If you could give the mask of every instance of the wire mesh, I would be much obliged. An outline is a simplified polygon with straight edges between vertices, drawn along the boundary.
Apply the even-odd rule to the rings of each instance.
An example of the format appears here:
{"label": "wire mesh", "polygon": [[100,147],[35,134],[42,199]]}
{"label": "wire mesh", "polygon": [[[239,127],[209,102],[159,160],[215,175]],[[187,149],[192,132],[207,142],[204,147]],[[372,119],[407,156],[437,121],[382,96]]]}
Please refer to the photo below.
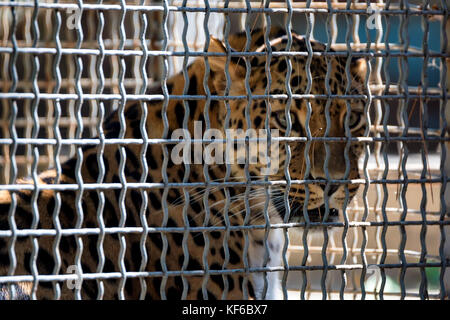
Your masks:
{"label": "wire mesh", "polygon": [[[221,276],[223,284],[222,298],[226,299],[232,286],[229,274],[241,273],[244,299],[249,297],[249,283],[256,277],[261,277],[261,297],[270,297],[269,278],[279,276],[283,299],[337,299],[446,298],[449,254],[445,249],[448,236],[448,158],[448,60],[448,2],[412,1],[341,2],[243,1],[146,1],[39,1],[0,1],[0,82],[2,106],[0,112],[0,191],[11,191],[11,205],[8,211],[8,228],[0,231],[0,238],[8,239],[9,269],[0,276],[0,284],[31,283],[31,298],[35,299],[39,284],[51,282],[55,299],[60,298],[64,283],[71,280],[96,281],[98,299],[104,298],[106,281],[116,279],[117,299],[125,299],[129,279],[140,279],[139,298],[144,299],[152,278],[161,279],[156,290],[163,299],[168,298],[168,284],[179,275],[182,299],[187,298],[192,276],[201,276],[201,298],[209,298],[208,286],[214,276]],[[224,128],[229,129],[233,104],[242,101],[245,106],[242,122],[252,128],[251,106],[260,100],[267,110],[264,125],[269,130],[272,99],[281,99],[285,102],[286,128],[284,137],[267,136],[267,149],[275,142],[286,147],[285,179],[254,181],[249,172],[250,158],[246,157],[243,181],[233,180],[231,165],[224,166],[224,181],[216,181],[210,174],[209,164],[202,164],[203,182],[190,181],[191,166],[186,162],[180,182],[169,179],[169,147],[183,141],[171,138],[168,110],[170,100],[181,100],[184,114],[180,127],[188,130],[194,100],[204,102],[205,129],[211,129],[210,109],[222,101],[226,112]],[[330,214],[328,191],[335,184],[345,184],[345,199],[338,222],[315,222],[309,220],[307,206],[303,207],[304,222],[288,222],[292,209],[288,194],[292,186],[303,185],[308,204],[311,183],[325,184],[325,216]],[[209,59],[215,56],[208,53],[211,35],[223,41],[226,51],[224,68],[226,83],[223,96],[210,91],[212,74]],[[347,112],[345,119],[345,137],[332,137],[329,104],[336,99],[344,99]],[[267,85],[264,94],[253,94],[250,85],[252,57],[264,56]],[[349,128],[352,100],[363,99],[367,129],[362,137],[352,136]],[[55,205],[51,214],[54,228],[40,228],[39,192],[55,190]],[[54,267],[51,274],[40,274],[37,262],[41,237],[52,237]],[[345,142],[345,177],[337,180],[330,175],[330,145]],[[283,202],[286,212],[283,222],[272,223],[269,216],[270,190],[275,186],[285,187]],[[325,94],[312,94],[311,62],[314,57],[326,57]],[[75,191],[76,224],[71,228],[62,228],[60,218],[63,203],[59,193]],[[364,58],[368,72],[363,84],[365,95],[351,92],[351,62],[354,57]],[[31,228],[17,228],[16,221],[19,190],[30,190]],[[338,94],[330,88],[331,58],[344,57],[347,62],[342,78],[346,85],[345,92]],[[281,58],[287,62],[285,93],[272,93],[271,60]],[[61,259],[61,240],[68,236],[75,236],[74,263],[80,274],[66,274]],[[17,274],[16,248],[24,237],[30,237],[32,249],[29,274]],[[150,190],[161,190],[162,224],[150,227],[146,218]],[[202,198],[205,214],[200,224],[191,225],[188,213],[192,189],[203,186]],[[95,181],[86,181],[81,172],[85,147],[95,147],[99,173]],[[188,67],[194,59],[204,59],[203,94],[191,93]],[[325,144],[324,177],[311,179],[310,151],[317,142]],[[250,225],[252,206],[249,200],[254,186],[264,189],[263,225]],[[117,235],[119,242],[119,272],[106,272],[107,253],[104,243],[108,235]],[[138,137],[127,136],[126,105],[131,101],[142,102]],[[306,102],[305,136],[292,136],[291,111],[297,100]],[[212,231],[223,232],[223,263],[217,270],[208,264]],[[295,67],[293,57],[305,57],[306,86],[302,93],[293,92],[289,79]],[[294,180],[290,173],[292,147],[296,144],[305,144],[305,171],[303,177]],[[137,189],[142,200],[139,210],[140,225],[131,227],[127,223],[126,194]],[[208,199],[216,189],[224,189],[224,225],[211,225],[212,208]],[[147,156],[152,146],[162,146],[161,181],[149,181]],[[233,95],[231,61],[242,58],[245,66],[245,95]],[[326,129],[323,137],[311,131],[312,104],[315,100],[325,103]],[[105,224],[103,213],[108,200],[105,194],[112,190],[118,194],[119,222],[114,228]],[[243,233],[243,267],[229,269],[231,255],[230,236],[238,231]],[[95,246],[98,259],[95,269],[88,271],[81,261],[85,247],[83,236],[98,236]],[[364,152],[359,161],[360,179],[350,179],[349,147],[352,142],[364,142]],[[190,269],[190,235],[193,231],[203,238],[201,269]],[[83,206],[83,194],[90,191],[97,193],[96,226],[83,227],[87,208]],[[136,146],[139,153],[140,176],[135,182],[127,181],[127,146]],[[232,224],[233,188],[244,188],[244,225]],[[153,137],[146,125],[154,101],[163,104],[160,119],[163,129],[162,137]],[[117,180],[105,182],[108,171],[104,153],[107,146],[117,146],[119,153]],[[254,249],[250,235],[255,229],[264,232],[263,263],[255,264],[248,259]],[[168,269],[172,234],[180,234],[182,258],[179,271]],[[162,248],[157,272],[146,268],[153,257],[145,245],[153,235],[160,235]],[[129,271],[127,235],[137,235],[139,239],[139,269]],[[170,191],[180,189],[182,226],[171,226]],[[286,30],[287,43],[284,51],[273,51],[270,41],[270,29],[279,26]],[[75,183],[60,184],[61,166],[69,159],[75,159]],[[106,137],[102,124],[110,113],[118,113],[118,137]],[[265,53],[251,50],[252,33],[256,27],[264,27]],[[270,242],[275,233],[283,239],[279,265],[272,262]],[[246,38],[243,51],[234,51],[229,40],[230,33],[244,30]],[[171,76],[181,72],[184,80],[183,92],[172,93],[167,83]],[[304,36],[307,50],[300,52],[291,50],[293,31]],[[55,167],[56,177],[52,184],[40,184],[38,173]],[[357,195],[349,199],[348,183],[361,185]],[[311,43],[314,39],[326,43],[326,51],[315,51]],[[216,139],[191,139],[193,145],[221,141]],[[146,89],[159,82],[163,91],[153,94]],[[260,140],[242,139],[248,156],[251,144]],[[312,235],[309,228],[324,225],[323,233]],[[81,287],[76,287],[73,298],[82,299]],[[28,184],[17,183],[17,178],[31,176]],[[301,237],[291,231],[304,228]]]}

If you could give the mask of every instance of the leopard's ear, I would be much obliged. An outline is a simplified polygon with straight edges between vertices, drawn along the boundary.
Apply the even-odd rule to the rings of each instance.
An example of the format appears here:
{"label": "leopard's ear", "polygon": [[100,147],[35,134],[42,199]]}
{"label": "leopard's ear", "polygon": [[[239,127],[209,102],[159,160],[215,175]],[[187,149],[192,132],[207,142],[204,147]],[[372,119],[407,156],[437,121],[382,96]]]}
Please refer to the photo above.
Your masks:
{"label": "leopard's ear", "polygon": [[[229,35],[228,39],[230,46],[237,51],[244,52],[247,44],[247,34],[245,31],[241,31],[241,32]],[[249,51],[254,51],[265,43],[266,29],[257,28],[252,30],[250,36],[250,47]],[[269,40],[280,37],[286,35],[286,31],[282,28],[278,26],[272,26],[269,33]]]}
{"label": "leopard's ear", "polygon": [[[210,66],[211,71],[220,75],[225,75],[225,67],[227,59],[226,55],[227,51],[225,45],[219,40],[213,37],[210,37],[210,41],[208,49],[208,53],[219,53],[222,55],[212,55],[208,57],[208,61]],[[232,80],[242,79],[245,78],[245,72],[246,68],[244,59],[240,57],[235,56],[231,56],[230,60],[229,69],[229,73]],[[235,52],[232,48],[231,52]]]}
{"label": "leopard's ear", "polygon": [[[218,70],[223,70],[223,66],[225,65],[226,61],[226,56],[221,55],[217,56],[213,55],[208,57],[208,61],[210,65],[210,67],[214,72]],[[208,53],[212,53],[213,54],[217,53],[224,54],[226,53],[226,49],[222,42],[218,40],[218,39],[211,36],[208,49]]]}
{"label": "leopard's ear", "polygon": [[351,62],[351,71],[352,75],[361,77],[360,78],[360,81],[365,81],[365,80],[367,73],[367,66],[366,59],[364,58],[353,58]]}

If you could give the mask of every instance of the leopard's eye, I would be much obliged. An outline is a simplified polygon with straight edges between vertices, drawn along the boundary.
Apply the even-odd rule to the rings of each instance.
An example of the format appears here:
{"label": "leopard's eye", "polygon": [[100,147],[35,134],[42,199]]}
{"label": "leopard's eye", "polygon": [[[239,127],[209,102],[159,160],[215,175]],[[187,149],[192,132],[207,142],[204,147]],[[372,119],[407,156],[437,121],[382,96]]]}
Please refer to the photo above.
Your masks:
{"label": "leopard's eye", "polygon": [[285,113],[284,111],[277,111],[279,112],[275,112],[274,114],[276,121],[277,125],[280,127],[285,128],[287,127],[287,123]]}
{"label": "leopard's eye", "polygon": [[360,128],[364,124],[365,120],[362,113],[361,112],[353,111],[355,112],[351,112],[349,122],[349,129],[352,130],[356,130]]}

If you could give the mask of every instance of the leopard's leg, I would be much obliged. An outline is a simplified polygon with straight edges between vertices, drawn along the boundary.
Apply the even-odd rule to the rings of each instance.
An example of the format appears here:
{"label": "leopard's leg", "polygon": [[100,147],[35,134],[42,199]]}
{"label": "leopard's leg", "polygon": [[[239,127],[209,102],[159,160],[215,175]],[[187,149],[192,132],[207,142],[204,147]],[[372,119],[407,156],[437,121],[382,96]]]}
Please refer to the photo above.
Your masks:
{"label": "leopard's leg", "polygon": [[[127,271],[137,271],[140,261],[133,263],[139,255],[140,234],[126,234],[121,236],[117,233],[103,233],[93,232],[77,236],[70,234],[31,237],[27,236],[0,236],[0,278],[5,276],[62,275],[69,273],[76,274],[77,271],[84,274],[99,273],[107,274],[120,272],[121,256],[121,239],[125,240],[123,261]],[[139,290],[138,279],[127,279],[124,283],[123,291],[120,290],[121,279],[116,277],[102,280],[85,280],[81,281],[80,296],[76,295],[76,280],[46,281],[36,282],[33,276],[31,281],[19,283],[25,296],[35,294],[36,299],[75,299],[79,297],[83,299],[116,299],[120,297],[120,292],[124,292],[125,298],[137,298]],[[60,192],[60,206],[58,216],[60,227],[56,227],[53,221],[54,195],[53,191],[42,195],[42,191],[38,199],[40,220],[36,229],[43,231],[55,231],[75,230],[77,218],[76,209],[76,196],[74,192]],[[29,199],[23,199],[25,193],[17,196],[18,191],[14,197],[17,199],[14,212],[14,219],[9,218],[10,207],[12,202],[9,192],[1,193],[0,214],[0,231],[4,233],[13,230],[30,230],[33,217],[33,211]],[[86,191],[81,201],[84,213],[83,223],[80,229],[84,231],[93,230],[99,227],[96,215],[97,207],[96,191]],[[102,216],[103,220],[103,228],[117,227],[120,219],[119,211],[114,202],[114,191],[105,192]],[[14,220],[15,227],[11,227],[10,220]],[[2,291],[9,291],[6,283]],[[132,216],[131,208],[127,214]],[[9,294],[3,296],[10,298]],[[16,294],[16,299],[21,297]],[[99,268],[100,260],[102,264]],[[15,260],[14,264],[10,263]]]}
{"label": "leopard's leg", "polygon": [[[24,188],[24,190],[16,190],[12,192],[6,191],[0,191],[0,231],[2,234],[0,238],[0,276],[9,276],[39,274],[50,274],[53,272],[54,262],[52,255],[52,248],[48,236],[36,236],[33,237],[16,234],[23,230],[37,229],[41,230],[45,229],[49,229],[48,224],[51,219],[48,215],[48,207],[54,205],[54,192],[50,190],[44,190],[37,192]],[[8,298],[19,298],[24,295],[30,295],[33,281],[20,283],[14,282],[6,283],[2,290],[6,291],[5,286],[13,291],[11,296],[7,294]],[[44,297],[49,298],[52,287],[52,282],[41,282],[40,285]],[[45,184],[47,183],[39,178],[38,184]],[[20,183],[32,184],[32,181],[20,181]],[[46,173],[48,178],[49,171]]]}
{"label": "leopard's leg", "polygon": [[[249,260],[251,268],[272,267],[279,267],[283,266],[282,255],[284,244],[284,235],[282,229],[273,229],[268,232],[267,246],[268,254],[266,264],[264,264],[265,261],[266,251],[264,239],[264,232],[258,231],[254,231],[250,234],[249,253]],[[279,300],[283,299],[283,294],[281,286],[280,272],[274,271],[275,272],[260,273],[253,273],[252,276],[256,299]],[[267,280],[267,290],[264,297],[264,276]]]}

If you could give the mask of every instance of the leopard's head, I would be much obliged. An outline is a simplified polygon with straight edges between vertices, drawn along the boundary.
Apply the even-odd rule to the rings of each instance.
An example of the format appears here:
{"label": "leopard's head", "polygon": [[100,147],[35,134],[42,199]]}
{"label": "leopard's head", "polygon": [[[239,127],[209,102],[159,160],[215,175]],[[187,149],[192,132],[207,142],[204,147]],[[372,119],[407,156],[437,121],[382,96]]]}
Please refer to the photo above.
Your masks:
{"label": "leopard's head", "polygon": [[[278,53],[285,51],[288,40],[287,35],[270,40],[270,49],[264,44],[253,50],[262,54],[246,58],[230,57],[220,56],[209,57],[209,61],[214,77],[214,86],[218,93],[246,98],[229,100],[229,127],[246,131],[249,127],[257,131],[247,131],[250,141],[246,152],[245,143],[233,148],[236,153],[248,159],[247,164],[238,162],[235,157],[232,167],[233,177],[242,177],[245,181],[249,176],[252,181],[271,181],[270,190],[271,200],[269,213],[272,221],[302,222],[307,214],[310,222],[330,222],[338,219],[338,211],[357,193],[358,185],[348,181],[359,178],[358,159],[365,145],[347,138],[361,137],[366,134],[365,99],[338,97],[342,95],[363,95],[366,63],[364,59],[349,59],[345,56],[338,56],[331,50],[326,51],[326,46],[314,41],[310,42],[313,56],[308,58],[308,45],[303,37],[293,34],[290,52],[306,53],[283,56]],[[258,129],[270,128],[272,137],[293,137],[277,142],[272,141],[270,154],[271,170],[267,170],[267,153],[261,151],[269,146],[251,137],[265,138]],[[264,186],[254,186],[249,194],[253,209],[261,211],[264,207],[266,196]],[[211,39],[209,52],[227,53],[226,45],[215,39]],[[229,73],[229,82],[224,71],[227,62]],[[290,208],[288,220],[286,214],[287,202]],[[288,95],[287,85],[294,97]],[[288,174],[291,183],[285,183]],[[226,117],[225,108],[222,117]]]}

